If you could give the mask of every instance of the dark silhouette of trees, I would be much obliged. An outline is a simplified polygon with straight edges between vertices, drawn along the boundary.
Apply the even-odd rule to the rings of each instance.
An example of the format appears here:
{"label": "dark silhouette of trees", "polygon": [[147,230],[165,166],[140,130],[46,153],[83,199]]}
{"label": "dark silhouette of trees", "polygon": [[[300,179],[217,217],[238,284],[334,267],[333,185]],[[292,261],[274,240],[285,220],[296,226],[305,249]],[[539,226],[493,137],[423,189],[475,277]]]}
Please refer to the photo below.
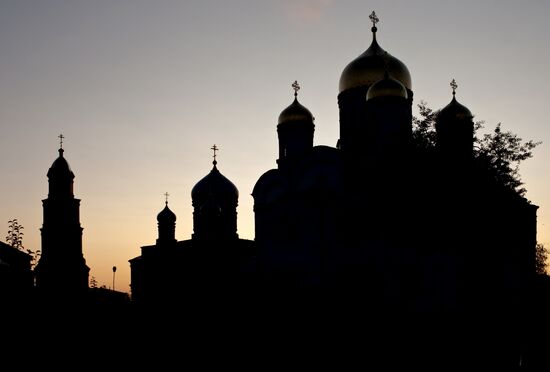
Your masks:
{"label": "dark silhouette of trees", "polygon": [[[521,196],[525,195],[526,190],[523,185],[519,172],[520,163],[532,157],[532,150],[543,142],[524,141],[517,135],[511,132],[503,130],[499,122],[492,132],[479,136],[479,131],[484,128],[484,121],[476,121],[474,125],[474,158],[482,167],[487,169],[490,175],[500,185],[515,192]],[[435,111],[428,107],[427,102],[421,101],[418,105],[420,117],[413,117],[413,144],[417,151],[424,153],[429,153],[434,151],[436,147],[436,139],[435,122],[439,111]]]}
{"label": "dark silhouette of trees", "polygon": [[515,134],[510,131],[503,131],[501,127],[501,123],[498,123],[492,133],[484,134],[479,140],[476,136],[477,152],[476,157],[487,164],[489,170],[498,182],[500,184],[507,188],[515,191],[520,195],[524,195],[526,190],[523,186],[519,172],[519,166],[521,162],[532,157],[532,150],[541,143],[530,140],[525,142]]}
{"label": "dark silhouette of trees", "polygon": [[547,263],[548,253],[549,253],[547,249],[543,244],[539,243],[537,243],[536,248],[535,265],[535,269],[537,274],[543,275],[548,274],[546,270],[548,265]]}
{"label": "dark silhouette of trees", "polygon": [[17,219],[12,220],[8,221],[8,234],[6,237],[6,242],[11,246],[21,251],[25,252],[31,256],[31,269],[35,270],[34,269],[41,255],[41,251],[39,250],[34,251],[30,249],[26,249],[23,245],[22,239],[24,234],[22,231],[25,228],[21,225],[20,225]]}
{"label": "dark silhouette of trees", "polygon": [[24,233],[21,231],[25,228],[21,225],[20,225],[17,219],[12,220],[8,221],[8,234],[6,237],[6,241],[10,246],[19,250],[23,251],[24,249],[22,242],[22,240]]}
{"label": "dark silhouette of trees", "polygon": [[413,130],[412,134],[413,140],[413,144],[420,152],[430,152],[434,150],[436,146],[436,139],[435,122],[438,112],[428,107],[426,101],[421,101],[417,106],[418,106],[420,117],[418,118],[413,115]]}
{"label": "dark silhouette of trees", "polygon": [[96,288],[98,287],[96,278],[93,276],[91,276],[90,283],[90,288]]}

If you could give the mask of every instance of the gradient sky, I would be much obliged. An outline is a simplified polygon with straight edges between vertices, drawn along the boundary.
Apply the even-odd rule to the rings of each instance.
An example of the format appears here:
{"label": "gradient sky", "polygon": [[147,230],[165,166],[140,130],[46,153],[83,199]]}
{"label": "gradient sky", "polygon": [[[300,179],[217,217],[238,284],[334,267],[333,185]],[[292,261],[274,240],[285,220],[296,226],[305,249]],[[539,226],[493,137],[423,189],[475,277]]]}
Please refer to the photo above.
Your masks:
{"label": "gradient sky", "polygon": [[498,122],[524,139],[544,141],[520,169],[527,188],[527,198],[538,206],[538,240],[550,247],[550,126],[548,122],[550,40],[550,1],[463,1],[255,0],[94,0],[0,0],[0,172],[3,176],[0,197],[0,240],[6,236],[10,219],[17,218],[24,227],[24,246],[40,250],[41,202],[47,195],[47,171],[57,155],[59,133],[65,134],[65,155],[75,174],[75,196],[81,200],[84,255],[98,284],[112,287],[112,266],[117,266],[116,290],[129,291],[130,273],[128,259],[140,255],[140,246],[154,244],[157,235],[156,215],[164,206],[163,192],[170,192],[169,206],[177,215],[176,238],[189,239],[192,232],[191,187],[211,169],[211,145],[219,145],[218,169],[240,189],[238,232],[242,238],[254,239],[253,199],[250,195],[258,176],[277,165],[277,116],[292,100],[291,81],[298,80],[302,86],[299,99],[316,116],[315,144],[335,145],[339,135],[337,98],[339,76],[345,65],[366,49],[371,41],[369,14],[375,9],[380,19],[378,37],[381,46],[406,64],[411,72],[415,103],[424,100],[436,110],[451,101],[450,79],[458,81],[457,99],[491,130]]}

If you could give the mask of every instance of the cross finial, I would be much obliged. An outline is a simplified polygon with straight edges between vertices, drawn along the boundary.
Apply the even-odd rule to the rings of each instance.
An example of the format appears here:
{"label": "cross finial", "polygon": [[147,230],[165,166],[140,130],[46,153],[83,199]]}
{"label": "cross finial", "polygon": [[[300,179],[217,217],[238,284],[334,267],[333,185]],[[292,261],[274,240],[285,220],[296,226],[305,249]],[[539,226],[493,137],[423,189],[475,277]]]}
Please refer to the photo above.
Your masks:
{"label": "cross finial", "polygon": [[454,78],[453,78],[450,84],[450,85],[452,89],[453,98],[455,96],[456,90],[458,86]]}
{"label": "cross finial", "polygon": [[62,135],[64,134],[60,134],[58,137],[60,140],[60,149],[63,149],[63,139],[66,137]]}
{"label": "cross finial", "polygon": [[167,207],[168,201],[169,193],[167,192],[164,193],[165,199],[165,204]]}
{"label": "cross finial", "polygon": [[379,21],[379,19],[376,14],[375,11],[371,11],[373,12],[369,15],[369,18],[373,24],[373,28],[376,29],[376,25]]}
{"label": "cross finial", "polygon": [[217,164],[216,157],[216,152],[220,150],[219,149],[216,145],[215,143],[211,148],[212,151],[213,149],[213,160],[214,158],[213,164],[215,165]]}
{"label": "cross finial", "polygon": [[292,87],[294,91],[294,96],[297,97],[298,92],[300,89],[301,88],[298,82],[297,81],[296,79],[292,84]]}

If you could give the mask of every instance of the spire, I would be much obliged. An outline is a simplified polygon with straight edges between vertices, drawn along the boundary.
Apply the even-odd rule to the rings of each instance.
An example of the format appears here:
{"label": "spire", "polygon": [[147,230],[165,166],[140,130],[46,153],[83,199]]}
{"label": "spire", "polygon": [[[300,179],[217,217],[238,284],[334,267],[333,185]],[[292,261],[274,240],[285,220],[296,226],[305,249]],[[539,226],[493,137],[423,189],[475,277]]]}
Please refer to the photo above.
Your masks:
{"label": "spire", "polygon": [[58,150],[61,157],[63,156],[63,151],[64,153],[63,146],[63,139],[66,137],[62,134],[61,133],[58,137],[60,141],[60,146],[59,150]]}
{"label": "spire", "polygon": [[379,21],[379,19],[376,14],[375,11],[371,11],[373,12],[369,15],[369,18],[371,21],[373,25],[371,29],[371,30],[373,34],[373,39],[376,40],[376,35],[377,29],[376,25]]}
{"label": "spire", "polygon": [[294,96],[297,101],[297,98],[298,92],[301,88],[296,79],[291,85],[294,91]]}
{"label": "spire", "polygon": [[58,137],[60,147],[58,151],[59,152],[59,156],[52,164],[47,173],[47,175],[49,182],[49,196],[54,197],[68,197],[73,198],[73,183],[74,175],[67,161],[63,156],[64,150],[62,147],[64,137],[61,133]]}
{"label": "spire", "polygon": [[454,78],[453,78],[450,84],[450,85],[452,89],[453,98],[455,98],[456,90],[458,86]]}
{"label": "spire", "polygon": [[213,162],[214,168],[215,168],[217,164],[216,157],[216,152],[220,150],[219,149],[216,145],[215,143],[211,148],[211,149],[213,152],[213,160],[214,158]]}
{"label": "spire", "polygon": [[165,199],[165,203],[166,207],[168,205],[168,201],[169,193],[167,192],[164,193]]}

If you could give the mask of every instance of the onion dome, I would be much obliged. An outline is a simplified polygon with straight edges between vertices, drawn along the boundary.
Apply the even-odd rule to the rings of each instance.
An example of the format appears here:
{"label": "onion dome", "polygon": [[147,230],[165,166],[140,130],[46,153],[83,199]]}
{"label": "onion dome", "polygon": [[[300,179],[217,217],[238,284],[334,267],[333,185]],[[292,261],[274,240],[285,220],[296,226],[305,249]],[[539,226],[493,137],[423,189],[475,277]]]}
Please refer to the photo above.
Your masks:
{"label": "onion dome", "polygon": [[59,157],[54,161],[52,165],[49,169],[47,175],[49,178],[54,177],[69,177],[74,178],[74,174],[73,174],[67,161],[63,156],[64,151],[63,148],[59,148]]}
{"label": "onion dome", "polygon": [[[208,200],[213,198],[217,201],[225,200],[238,201],[238,190],[234,184],[231,181],[221,174],[217,168],[217,161],[214,159],[212,170],[194,186],[191,193],[193,204],[197,205],[201,205]],[[212,149],[215,153],[219,149],[214,145]]]}
{"label": "onion dome", "polygon": [[175,235],[176,215],[169,209],[168,204],[168,198],[169,194],[165,192],[165,208],[157,215],[158,227],[158,234],[157,245],[170,244],[176,242]]}
{"label": "onion dome", "polygon": [[298,102],[297,97],[297,93],[300,87],[296,80],[292,85],[295,92],[294,94],[295,98],[291,105],[290,105],[281,112],[278,119],[278,124],[294,121],[300,121],[313,122],[314,118],[311,112],[305,107]]}
{"label": "onion dome", "polygon": [[175,223],[176,219],[176,215],[169,209],[167,201],[166,202],[165,207],[157,216],[157,221],[160,223]]}
{"label": "onion dome", "polygon": [[409,71],[405,64],[382,49],[377,42],[376,37],[378,19],[374,11],[369,17],[373,23],[371,30],[373,34],[372,42],[368,49],[347,65],[341,75],[339,85],[339,93],[349,89],[364,86],[369,86],[384,78],[384,74],[387,69],[390,75],[403,84],[405,88],[412,89],[411,76]]}
{"label": "onion dome", "polygon": [[469,109],[465,106],[461,104],[455,98],[457,85],[454,78],[451,83],[453,97],[451,102],[440,111],[438,117],[444,119],[452,119],[459,120],[468,119],[472,119],[473,115]]}
{"label": "onion dome", "polygon": [[64,157],[64,151],[62,147],[64,135],[59,135],[60,141],[59,156],[52,164],[47,173],[49,186],[48,187],[49,191],[48,193],[49,197],[54,197],[69,198],[74,197],[73,190],[73,182],[75,177],[67,161]]}
{"label": "onion dome", "polygon": [[408,97],[407,91],[403,84],[399,81],[391,77],[387,71],[386,71],[383,78],[375,83],[369,88],[367,92],[366,99],[369,100],[378,97],[399,97],[407,99]]}

